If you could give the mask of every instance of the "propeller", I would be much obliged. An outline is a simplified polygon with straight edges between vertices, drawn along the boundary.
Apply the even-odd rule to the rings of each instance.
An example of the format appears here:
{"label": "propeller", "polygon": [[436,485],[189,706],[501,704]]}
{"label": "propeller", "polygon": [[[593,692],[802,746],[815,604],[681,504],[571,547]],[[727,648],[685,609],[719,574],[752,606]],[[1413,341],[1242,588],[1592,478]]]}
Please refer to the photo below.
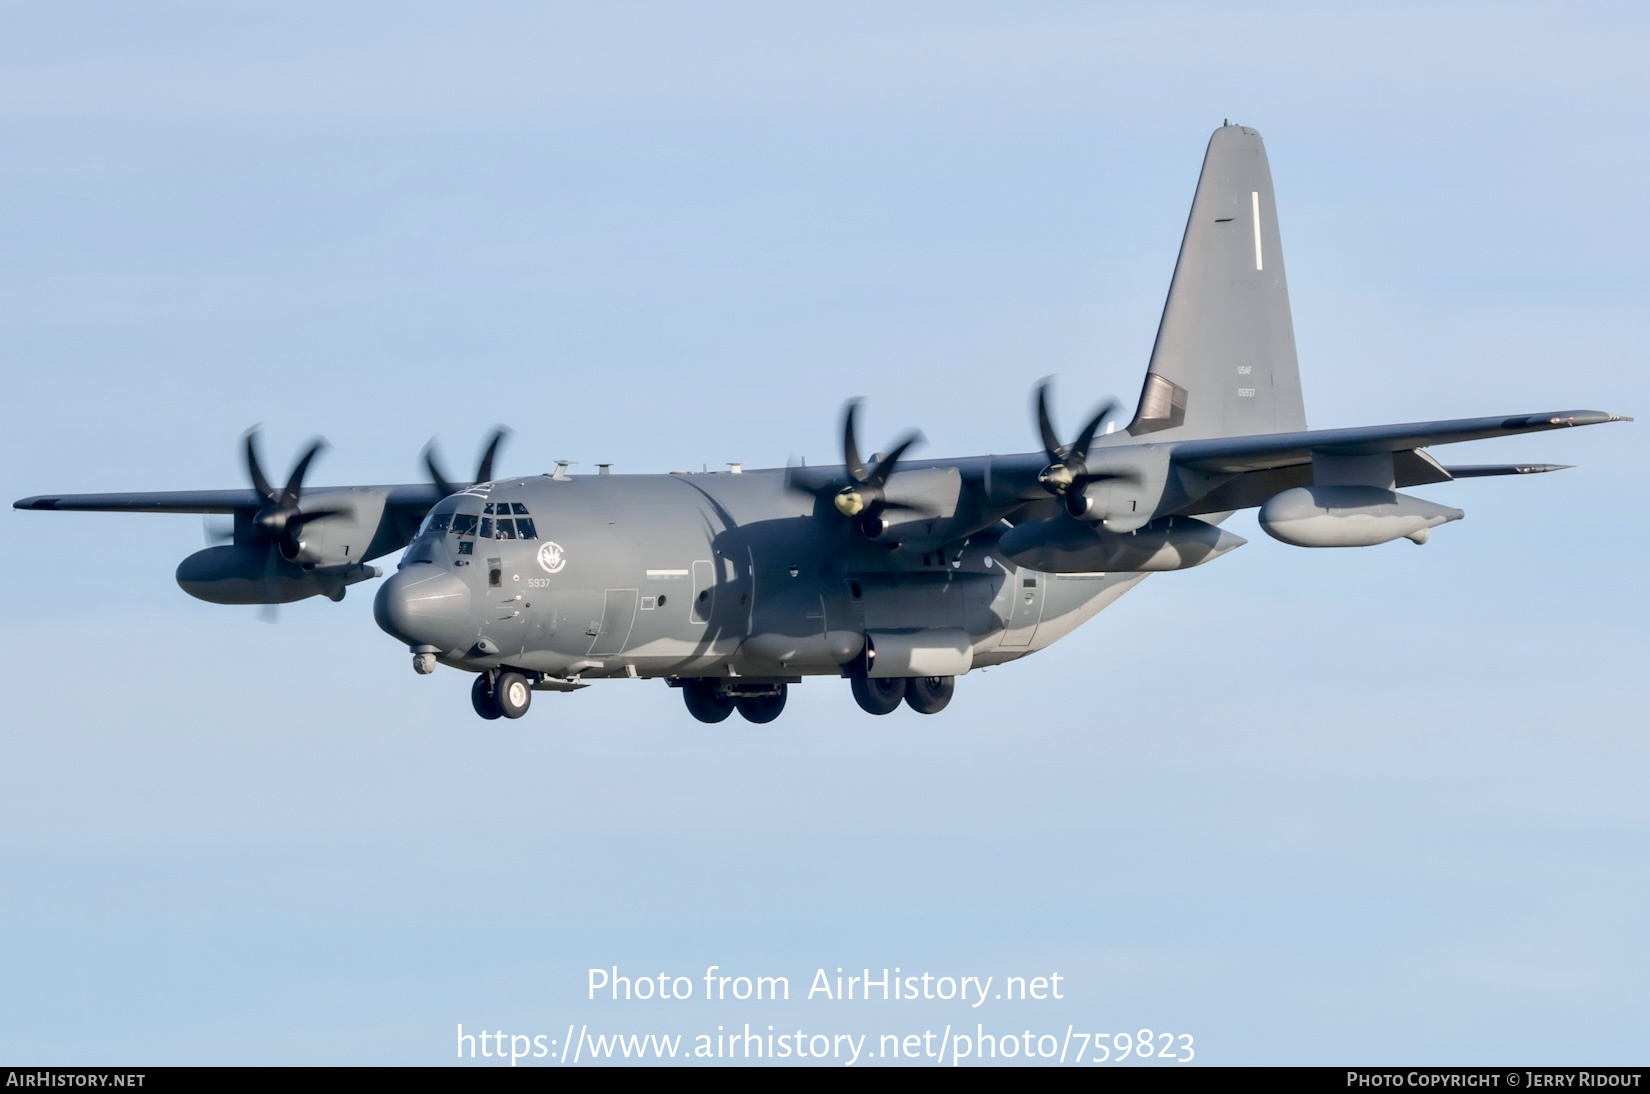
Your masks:
{"label": "propeller", "polygon": [[856,519],[867,535],[875,535],[874,529],[880,530],[880,513],[890,510],[911,510],[917,507],[886,497],[885,489],[901,458],[908,449],[922,441],[921,433],[913,431],[906,434],[887,455],[873,455],[874,464],[869,465],[861,458],[857,438],[857,414],[861,399],[852,399],[845,405],[843,420],[843,461],[848,481],[845,485],[841,475],[803,466],[787,468],[786,483],[789,488],[822,500],[828,499],[843,516]]}
{"label": "propeller", "polygon": [[[496,455],[501,444],[511,431],[500,425],[494,429],[478,463],[474,479],[470,485],[491,481],[493,477],[493,468]],[[431,481],[440,491],[443,497],[456,493],[462,487],[447,478],[438,458],[435,439],[431,439],[423,451],[425,467]]]}
{"label": "propeller", "polygon": [[244,456],[253,487],[266,503],[253,517],[253,524],[276,545],[283,557],[290,560],[297,555],[303,527],[311,522],[340,514],[348,510],[338,508],[300,509],[303,481],[311,463],[326,446],[326,442],[318,438],[312,441],[294,466],[284,487],[277,491],[262,470],[257,450],[258,429],[254,427],[244,435]]}
{"label": "propeller", "polygon": [[1092,472],[1087,465],[1090,450],[1101,425],[1118,411],[1120,404],[1115,398],[1108,398],[1088,421],[1073,442],[1062,446],[1052,423],[1049,408],[1050,379],[1043,379],[1036,387],[1035,410],[1038,428],[1045,452],[1050,462],[1038,476],[1038,483],[1053,496],[1067,498],[1067,510],[1077,513],[1073,504],[1086,486],[1095,482],[1119,479],[1133,480],[1138,477],[1128,472]]}
{"label": "propeller", "polygon": [[874,466],[868,467],[860,457],[856,437],[856,418],[861,399],[852,399],[846,405],[843,422],[843,441],[844,463],[851,481],[835,493],[833,504],[845,517],[873,516],[886,509],[909,509],[914,507],[886,499],[884,489],[898,462],[907,450],[924,439],[918,431],[907,432],[887,455],[879,457]]}

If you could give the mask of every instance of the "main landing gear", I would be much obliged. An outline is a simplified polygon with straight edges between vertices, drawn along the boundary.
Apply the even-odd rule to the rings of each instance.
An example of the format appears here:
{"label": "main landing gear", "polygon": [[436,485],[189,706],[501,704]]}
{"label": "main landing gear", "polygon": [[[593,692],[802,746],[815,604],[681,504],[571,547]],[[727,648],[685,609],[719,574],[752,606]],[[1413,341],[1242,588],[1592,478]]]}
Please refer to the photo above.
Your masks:
{"label": "main landing gear", "polygon": [[718,723],[724,721],[736,710],[748,721],[759,724],[771,723],[783,712],[789,688],[785,682],[766,684],[739,683],[730,684],[719,679],[701,678],[682,681],[679,686],[686,706],[691,715],[702,723]]}
{"label": "main landing gear", "polygon": [[936,714],[946,708],[954,693],[955,677],[873,678],[856,671],[850,677],[854,698],[864,711],[874,715],[886,715],[896,709],[902,700],[914,711],[924,714]]}
{"label": "main landing gear", "polygon": [[495,674],[483,672],[478,674],[471,690],[471,700],[476,713],[485,719],[494,720],[501,717],[515,719],[525,714],[531,704],[531,690],[528,680],[521,674],[510,670]]}

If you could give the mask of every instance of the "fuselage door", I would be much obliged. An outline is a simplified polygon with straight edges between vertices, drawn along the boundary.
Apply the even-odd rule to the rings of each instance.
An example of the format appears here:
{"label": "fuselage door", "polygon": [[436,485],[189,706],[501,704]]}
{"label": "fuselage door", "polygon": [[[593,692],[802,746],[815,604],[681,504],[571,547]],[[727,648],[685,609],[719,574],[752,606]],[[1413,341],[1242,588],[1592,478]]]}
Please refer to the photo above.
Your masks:
{"label": "fuselage door", "polygon": [[690,602],[690,621],[696,623],[706,623],[710,621],[714,609],[716,577],[713,563],[709,560],[697,560],[692,563],[692,598]]}
{"label": "fuselage door", "polygon": [[628,641],[638,606],[639,593],[637,589],[610,589],[606,591],[602,618],[598,632],[594,637],[589,650],[590,656],[606,656],[620,653]]}
{"label": "fuselage door", "polygon": [[1011,598],[1005,614],[1007,621],[1001,642],[1002,646],[1027,646],[1031,644],[1042,613],[1044,588],[1048,577],[1022,567],[1007,578],[1005,586]]}

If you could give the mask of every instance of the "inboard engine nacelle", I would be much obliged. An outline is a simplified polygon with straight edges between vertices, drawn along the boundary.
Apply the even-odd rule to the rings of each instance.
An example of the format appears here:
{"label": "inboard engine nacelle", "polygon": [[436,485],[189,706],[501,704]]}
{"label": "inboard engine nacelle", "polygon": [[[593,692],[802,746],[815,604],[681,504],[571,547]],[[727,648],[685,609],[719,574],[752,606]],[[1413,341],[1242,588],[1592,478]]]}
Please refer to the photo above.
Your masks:
{"label": "inboard engine nacelle", "polygon": [[1462,518],[1464,511],[1375,486],[1341,485],[1292,488],[1274,496],[1261,507],[1258,517],[1261,528],[1278,541],[1301,547],[1362,547],[1407,537],[1418,544],[1426,542],[1430,528]]}
{"label": "inboard engine nacelle", "polygon": [[1024,523],[1003,534],[998,546],[1016,564],[1051,573],[1124,572],[1159,572],[1186,569],[1216,558],[1248,542],[1243,538],[1194,517],[1162,517],[1132,532],[1116,533],[1098,525],[1061,517]]}

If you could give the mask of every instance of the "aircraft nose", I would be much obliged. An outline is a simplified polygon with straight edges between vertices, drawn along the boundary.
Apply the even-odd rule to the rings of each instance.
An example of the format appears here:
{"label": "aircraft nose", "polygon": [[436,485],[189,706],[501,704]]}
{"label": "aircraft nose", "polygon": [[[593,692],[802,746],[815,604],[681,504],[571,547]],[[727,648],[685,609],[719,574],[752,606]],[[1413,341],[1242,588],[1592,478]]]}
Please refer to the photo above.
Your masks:
{"label": "aircraft nose", "polygon": [[381,629],[411,646],[429,645],[453,651],[462,645],[469,619],[469,591],[464,582],[450,572],[432,564],[412,564],[391,575],[378,590],[374,603],[374,617]]}

